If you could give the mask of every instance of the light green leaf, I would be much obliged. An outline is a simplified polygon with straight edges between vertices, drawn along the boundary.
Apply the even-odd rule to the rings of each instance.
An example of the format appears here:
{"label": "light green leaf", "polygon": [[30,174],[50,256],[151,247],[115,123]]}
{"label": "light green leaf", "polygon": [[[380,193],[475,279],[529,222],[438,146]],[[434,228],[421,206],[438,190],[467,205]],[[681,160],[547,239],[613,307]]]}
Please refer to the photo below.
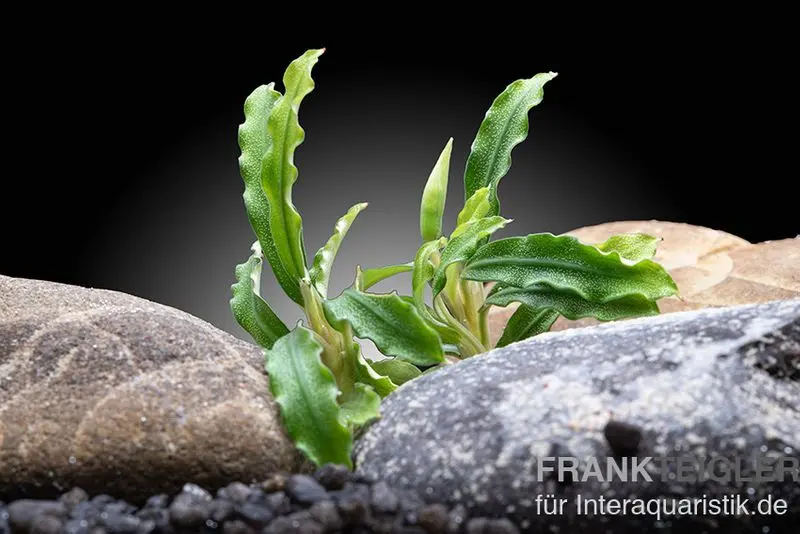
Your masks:
{"label": "light green leaf", "polygon": [[422,239],[426,242],[439,238],[442,234],[442,219],[445,206],[449,173],[449,168],[453,139],[450,138],[438,159],[429,177],[424,189],[421,203],[420,216],[420,227]]}
{"label": "light green leaf", "polygon": [[475,192],[465,203],[464,207],[459,214],[457,220],[457,228],[450,237],[455,237],[459,228],[470,222],[484,218],[490,210],[490,205],[489,201],[490,191],[490,187],[482,187]]}
{"label": "light green leaf", "polygon": [[572,236],[555,236],[551,234],[532,234],[525,237],[507,238],[483,245],[468,261],[461,276],[466,279],[481,281],[497,281],[505,286],[526,287],[543,282],[560,288],[572,288],[588,301],[602,303],[630,295],[640,295],[650,300],[655,300],[676,294],[677,286],[667,272],[659,265],[651,260],[642,260],[633,265],[622,260],[618,252],[604,253],[593,246],[582,244]]}
{"label": "light green leaf", "polygon": [[369,385],[383,398],[397,389],[397,384],[393,383],[391,379],[373,368],[372,366],[374,362],[368,361],[359,350],[356,365],[356,381]]}
{"label": "light green leaf", "polygon": [[311,70],[324,50],[310,50],[290,64],[284,75],[285,94],[276,102],[268,121],[268,132],[272,139],[272,143],[263,161],[262,170],[262,186],[269,202],[269,222],[270,230],[278,255],[288,274],[298,280],[305,277],[307,273],[305,253],[302,234],[302,219],[292,203],[292,187],[296,180],[298,171],[294,163],[294,151],[303,142],[305,134],[298,121],[299,107],[304,97],[314,89],[314,83],[311,77]]}
{"label": "light green leaf", "polygon": [[353,390],[345,401],[341,405],[341,412],[342,416],[347,423],[352,426],[359,426],[379,417],[379,410],[381,398],[371,386],[361,383],[356,383]]}
{"label": "light green leaf", "polygon": [[595,246],[600,250],[607,253],[613,252],[617,252],[623,260],[632,263],[647,259],[648,260],[652,259],[655,255],[660,239],[643,233],[630,233],[611,236],[608,240]]}
{"label": "light green leaf", "polygon": [[386,266],[385,267],[373,268],[360,271],[361,287],[362,290],[366,290],[379,282],[400,273],[408,272],[413,270],[413,262],[403,264]]}
{"label": "light green leaf", "polygon": [[499,216],[493,216],[474,221],[463,233],[450,241],[443,251],[440,263],[434,274],[432,285],[434,299],[444,287],[447,279],[446,270],[452,264],[466,261],[475,253],[483,239],[502,228],[511,221]]}
{"label": "light green leaf", "polygon": [[532,78],[519,80],[512,83],[496,98],[481,124],[476,137],[472,145],[465,172],[465,199],[469,199],[481,187],[490,187],[490,202],[491,208],[487,215],[496,215],[500,212],[497,197],[497,186],[499,181],[508,171],[511,165],[511,151],[528,136],[528,113],[530,109],[540,103],[543,97],[543,87],[545,83],[554,78],[556,73],[540,73]]}
{"label": "light green leaf", "polygon": [[267,127],[268,120],[276,103],[281,97],[280,93],[274,90],[274,83],[258,87],[246,100],[244,106],[245,122],[239,126],[238,140],[241,151],[239,159],[240,173],[245,184],[245,190],[243,196],[249,220],[277,280],[287,295],[296,302],[302,305],[302,299],[297,279],[290,276],[280,259],[271,234],[269,224],[269,202],[262,188],[261,174],[262,170],[262,162],[272,144],[272,140]]}
{"label": "light green leaf", "polygon": [[496,346],[503,347],[511,343],[529,338],[548,331],[559,317],[558,312],[550,309],[535,309],[522,303],[508,321],[504,329],[501,337]]}
{"label": "light green leaf", "polygon": [[510,287],[498,292],[488,298],[485,304],[504,307],[513,302],[519,302],[535,310],[548,309],[554,310],[568,319],[574,320],[586,317],[593,317],[603,321],[608,321],[631,317],[654,315],[658,314],[658,306],[642,294],[633,293],[613,300],[602,302],[592,302],[585,299],[579,290],[568,287],[557,287],[543,282],[522,288]]}
{"label": "light green leaf", "polygon": [[253,253],[246,263],[238,265],[235,270],[236,283],[231,286],[233,296],[230,302],[231,309],[236,320],[241,327],[249,333],[260,346],[267,348],[271,348],[276,340],[287,334],[289,330],[260,295],[260,279],[262,267],[262,253],[257,240],[252,247]]}
{"label": "light green leaf", "polygon": [[372,363],[373,368],[378,372],[389,377],[394,384],[401,385],[421,375],[422,373],[419,368],[412,364],[395,358],[376,361]]}
{"label": "light green leaf", "polygon": [[374,294],[361,292],[349,287],[337,298],[323,302],[326,315],[332,325],[339,326],[343,320],[349,322],[357,336],[372,340],[380,351],[387,356],[394,356],[420,366],[429,366],[443,361],[443,352],[438,334],[420,316],[413,305],[405,301],[395,293],[387,294]]}
{"label": "light green leaf", "polygon": [[338,220],[335,226],[333,235],[329,239],[323,247],[319,249],[314,258],[313,266],[310,271],[310,277],[317,290],[323,298],[327,298],[327,292],[331,269],[341,243],[358,214],[367,207],[368,203],[359,203],[350,208],[346,214]]}
{"label": "light green leaf", "polygon": [[329,462],[343,464],[351,467],[352,433],[345,423],[337,400],[338,390],[333,374],[322,362],[320,356],[323,348],[312,331],[299,326],[277,341],[271,350],[266,351],[267,359],[266,368],[269,375],[272,394],[280,407],[285,427],[298,449],[318,466]]}

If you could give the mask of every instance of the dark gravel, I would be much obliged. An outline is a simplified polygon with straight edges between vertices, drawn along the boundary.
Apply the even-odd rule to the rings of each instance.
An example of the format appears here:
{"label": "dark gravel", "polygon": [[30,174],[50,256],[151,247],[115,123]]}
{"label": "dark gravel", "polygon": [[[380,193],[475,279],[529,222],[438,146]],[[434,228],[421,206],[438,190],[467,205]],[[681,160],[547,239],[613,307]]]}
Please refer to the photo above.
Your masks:
{"label": "dark gravel", "polygon": [[6,504],[0,501],[0,534],[10,533],[53,534],[61,533],[84,534],[148,534],[213,533],[230,534],[333,533],[337,532],[427,534],[452,533],[513,534],[519,531],[508,519],[470,518],[465,508],[426,503],[417,495],[396,490],[383,482],[374,483],[350,472],[342,466],[326,465],[311,475],[278,474],[256,486],[235,482],[212,494],[195,484],[186,484],[181,493],[170,498],[166,495],[154,495],[140,508],[106,495],[90,496],[76,487],[55,501],[37,500],[19,500]]}

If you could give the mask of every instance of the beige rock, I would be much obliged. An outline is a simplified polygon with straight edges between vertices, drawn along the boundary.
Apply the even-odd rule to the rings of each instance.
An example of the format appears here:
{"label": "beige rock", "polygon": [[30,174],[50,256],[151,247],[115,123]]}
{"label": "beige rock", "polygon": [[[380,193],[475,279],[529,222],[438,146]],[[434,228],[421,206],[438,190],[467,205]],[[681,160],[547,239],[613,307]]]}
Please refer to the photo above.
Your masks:
{"label": "beige rock", "polygon": [[90,491],[136,500],[156,492],[173,492],[189,480],[212,490],[233,480],[259,480],[276,471],[301,468],[303,461],[283,430],[264,369],[261,350],[183,312],[122,293],[0,276],[0,494],[7,497],[23,495],[50,496],[76,485]]}
{"label": "beige rock", "polygon": [[[581,228],[568,233],[587,243],[601,243],[614,234],[642,232],[662,238],[655,259],[669,271],[678,285],[680,296],[659,300],[659,308],[665,313],[710,307],[754,303],[800,297],[800,239],[788,239],[752,245],[745,240],[725,232],[688,224],[657,221],[622,221]],[[514,307],[492,310],[490,317],[490,331],[494,340],[498,339],[507,320],[513,313]],[[562,317],[552,326],[554,330],[597,324],[593,319],[570,321]]]}

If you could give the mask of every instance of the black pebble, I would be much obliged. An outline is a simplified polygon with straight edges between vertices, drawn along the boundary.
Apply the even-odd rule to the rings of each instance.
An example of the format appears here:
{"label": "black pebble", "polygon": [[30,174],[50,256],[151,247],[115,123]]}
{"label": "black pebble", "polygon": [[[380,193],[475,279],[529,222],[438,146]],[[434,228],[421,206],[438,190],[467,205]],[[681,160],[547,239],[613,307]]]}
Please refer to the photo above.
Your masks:
{"label": "black pebble", "polygon": [[286,490],[294,502],[304,505],[309,505],[328,498],[326,489],[313,478],[307,475],[292,475],[289,479],[286,485]]}
{"label": "black pebble", "polygon": [[74,534],[163,534],[204,533],[236,534],[281,533],[319,534],[336,532],[402,534],[460,533],[481,534],[515,534],[519,530],[507,519],[470,519],[464,506],[449,507],[442,504],[427,504],[415,493],[391,487],[384,481],[375,482],[353,474],[343,467],[330,465],[318,469],[314,476],[277,474],[264,483],[250,486],[236,481],[218,490],[214,497],[198,485],[188,484],[173,498],[163,494],[150,497],[141,509],[108,495],[100,495],[90,498],[82,489],[74,488],[55,500],[19,500],[6,505],[0,502],[0,534],[55,534],[63,532]]}
{"label": "black pebble", "polygon": [[631,424],[612,420],[606,424],[604,431],[604,435],[612,450],[618,456],[630,456],[635,455],[637,451],[642,438],[642,430],[638,426]]}

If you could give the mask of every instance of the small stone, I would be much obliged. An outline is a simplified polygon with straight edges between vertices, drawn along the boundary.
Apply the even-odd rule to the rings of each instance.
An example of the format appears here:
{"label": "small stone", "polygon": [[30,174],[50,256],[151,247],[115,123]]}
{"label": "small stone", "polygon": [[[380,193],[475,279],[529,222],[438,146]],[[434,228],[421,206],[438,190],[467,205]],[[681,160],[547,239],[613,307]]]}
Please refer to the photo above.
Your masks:
{"label": "small stone", "polygon": [[104,511],[103,526],[111,532],[118,534],[137,534],[140,532],[141,520],[131,515],[123,515]]}
{"label": "small stone", "polygon": [[195,501],[212,501],[212,496],[206,490],[195,484],[188,483],[183,486],[182,493],[191,495]]}
{"label": "small stone", "polygon": [[234,509],[234,504],[226,500],[215,500],[208,504],[209,517],[212,521],[220,523],[225,521],[233,515]]}
{"label": "small stone", "polygon": [[33,522],[30,529],[30,534],[61,534],[63,525],[62,520],[51,515],[45,515],[36,518]]}
{"label": "small stone", "polygon": [[464,527],[468,519],[468,512],[465,506],[461,504],[458,504],[449,511],[448,518],[448,526],[447,531],[451,534],[458,534]]}
{"label": "small stone", "polygon": [[240,505],[236,505],[234,509],[234,516],[254,528],[262,528],[268,525],[275,515],[268,507],[266,503],[246,502]]}
{"label": "small stone", "polygon": [[169,508],[169,516],[172,523],[179,527],[186,528],[197,528],[203,526],[208,518],[208,511],[205,506],[206,502],[198,502],[191,493],[180,493],[173,501]]}
{"label": "small stone", "polygon": [[501,519],[493,519],[489,520],[487,528],[483,531],[487,534],[519,534],[519,530],[508,518],[503,518]]}
{"label": "small stone", "polygon": [[144,508],[157,509],[163,509],[168,507],[169,501],[169,497],[165,494],[160,494],[148,498],[144,507]]}
{"label": "small stone", "polygon": [[378,512],[383,513],[395,513],[399,506],[399,500],[397,496],[385,481],[379,481],[372,486],[371,491],[371,496],[370,501],[373,509]]}
{"label": "small stone", "polygon": [[78,487],[74,487],[69,491],[61,496],[59,500],[66,505],[67,510],[72,510],[76,505],[89,499],[88,494],[82,489]]}
{"label": "small stone", "polygon": [[633,456],[637,451],[642,438],[642,431],[638,426],[620,421],[611,420],[604,426],[604,435],[612,450],[618,456]]}
{"label": "small stone", "polygon": [[308,511],[302,511],[290,515],[277,518],[269,524],[269,526],[262,531],[265,534],[323,534],[324,531],[321,525],[315,521],[310,515]]}
{"label": "small stone", "polygon": [[466,534],[484,534],[488,533],[489,522],[490,523],[489,519],[483,518],[473,518],[468,521],[465,529]]}
{"label": "small stone", "polygon": [[338,490],[342,488],[351,476],[351,473],[347,467],[339,464],[326,464],[316,470],[313,477],[323,486],[329,490]]}
{"label": "small stone", "polygon": [[331,501],[327,500],[315,503],[309,510],[311,517],[322,526],[324,530],[329,532],[341,530],[343,522],[335,504]]}
{"label": "small stone", "polygon": [[437,534],[445,531],[449,522],[448,511],[447,507],[441,504],[432,504],[424,507],[419,511],[418,518],[418,524],[430,534]]}
{"label": "small stone", "polygon": [[250,487],[240,482],[234,482],[219,490],[217,494],[218,498],[228,500],[234,503],[242,503],[246,501],[248,497],[253,491]]}
{"label": "small stone", "polygon": [[51,516],[58,519],[66,517],[66,508],[63,503],[54,501],[34,500],[25,499],[13,502],[8,506],[9,522],[12,528],[25,532],[30,531],[34,525],[34,520],[42,516]]}
{"label": "small stone", "polygon": [[291,510],[291,501],[284,491],[279,491],[279,492],[268,494],[265,499],[268,506],[276,516],[281,515],[287,515]]}
{"label": "small stone", "polygon": [[354,495],[342,498],[337,503],[337,507],[346,524],[358,524],[363,522],[368,515],[368,507],[366,501]]}
{"label": "small stone", "polygon": [[289,475],[285,473],[275,473],[268,478],[261,484],[261,488],[267,493],[270,493],[278,491],[283,491],[286,487],[288,481]]}
{"label": "small stone", "polygon": [[223,534],[255,534],[257,531],[243,522],[239,520],[232,521],[225,521],[223,528]]}
{"label": "small stone", "polygon": [[287,492],[293,500],[301,504],[308,505],[328,498],[326,489],[313,478],[307,475],[292,475],[289,479],[286,486]]}

